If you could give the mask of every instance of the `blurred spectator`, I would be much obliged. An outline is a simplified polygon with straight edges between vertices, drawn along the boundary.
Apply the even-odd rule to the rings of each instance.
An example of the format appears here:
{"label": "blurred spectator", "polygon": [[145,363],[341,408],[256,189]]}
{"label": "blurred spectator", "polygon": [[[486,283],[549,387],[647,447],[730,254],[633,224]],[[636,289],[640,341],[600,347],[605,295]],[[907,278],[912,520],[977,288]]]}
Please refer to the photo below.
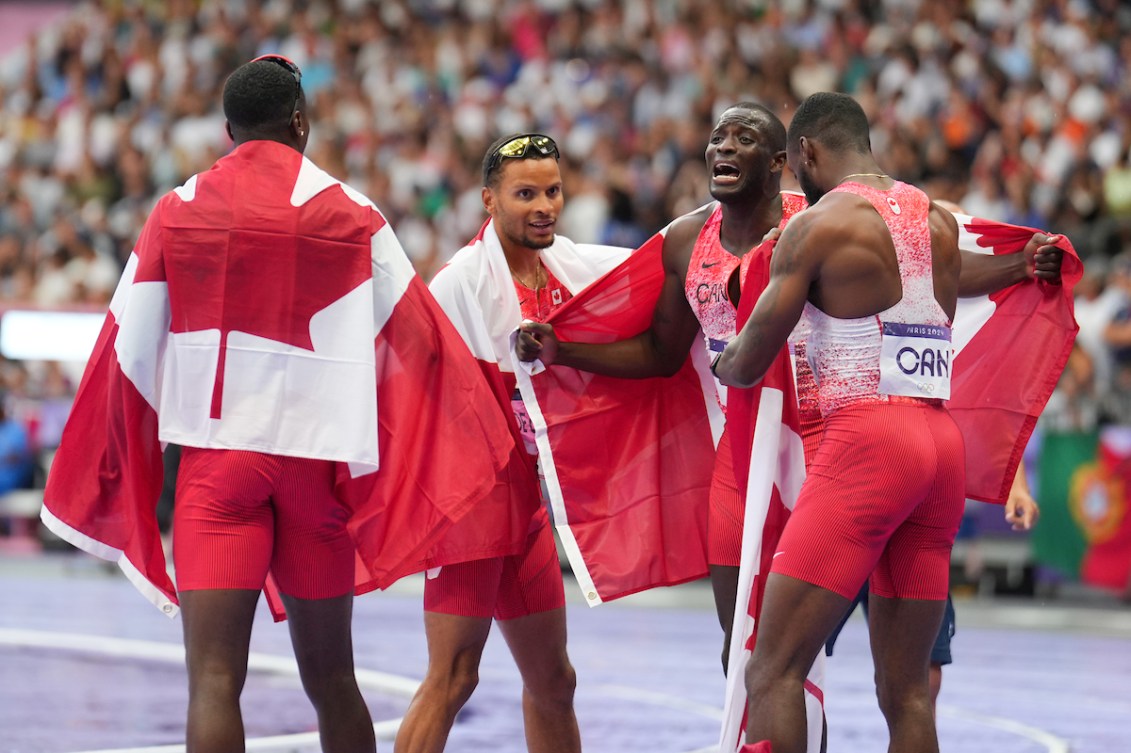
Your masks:
{"label": "blurred spectator", "polygon": [[0,495],[16,489],[31,487],[34,473],[34,462],[27,430],[22,423],[8,416],[4,396],[0,396]]}

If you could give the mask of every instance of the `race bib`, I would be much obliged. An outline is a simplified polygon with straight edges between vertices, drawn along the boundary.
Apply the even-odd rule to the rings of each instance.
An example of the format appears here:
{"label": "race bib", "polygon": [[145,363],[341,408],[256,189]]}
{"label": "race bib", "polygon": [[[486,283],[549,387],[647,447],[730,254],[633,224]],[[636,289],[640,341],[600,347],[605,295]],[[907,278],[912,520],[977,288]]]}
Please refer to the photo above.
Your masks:
{"label": "race bib", "polygon": [[[717,399],[720,408],[725,415],[727,404],[727,394],[728,388],[717,377],[713,377],[715,382]],[[708,338],[707,343],[709,359],[713,359],[717,355],[722,353],[725,349],[728,343],[725,341],[713,338]]]}
{"label": "race bib", "polygon": [[537,455],[538,453],[535,437],[535,430],[519,391],[516,389],[512,395],[511,404],[526,451],[531,455]]}
{"label": "race bib", "polygon": [[945,326],[883,322],[882,331],[879,394],[926,398],[949,399],[953,356],[950,327]]}

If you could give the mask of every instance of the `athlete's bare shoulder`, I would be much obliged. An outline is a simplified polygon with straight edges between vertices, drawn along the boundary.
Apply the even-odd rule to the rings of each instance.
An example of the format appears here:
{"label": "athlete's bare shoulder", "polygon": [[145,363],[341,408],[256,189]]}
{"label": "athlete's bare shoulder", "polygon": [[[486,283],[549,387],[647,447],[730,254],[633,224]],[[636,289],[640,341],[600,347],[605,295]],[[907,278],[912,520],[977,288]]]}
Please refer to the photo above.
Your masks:
{"label": "athlete's bare shoulder", "polygon": [[932,235],[939,234],[946,236],[952,236],[957,238],[958,232],[958,226],[957,221],[953,213],[941,207],[935,203],[931,202],[928,215],[930,227]]}
{"label": "athlete's bare shoulder", "polygon": [[854,238],[860,229],[866,226],[870,218],[865,210],[878,219],[869,202],[854,194],[836,192],[827,194],[803,211],[796,214],[787,224],[780,241],[789,241],[792,245],[804,238],[804,245],[810,253],[835,250],[840,244],[837,239]]}
{"label": "athlete's bare shoulder", "polygon": [[665,235],[662,254],[665,268],[672,272],[677,272],[682,279],[685,275],[696,240],[713,211],[716,204],[711,203],[705,206],[676,218],[670,225]]}

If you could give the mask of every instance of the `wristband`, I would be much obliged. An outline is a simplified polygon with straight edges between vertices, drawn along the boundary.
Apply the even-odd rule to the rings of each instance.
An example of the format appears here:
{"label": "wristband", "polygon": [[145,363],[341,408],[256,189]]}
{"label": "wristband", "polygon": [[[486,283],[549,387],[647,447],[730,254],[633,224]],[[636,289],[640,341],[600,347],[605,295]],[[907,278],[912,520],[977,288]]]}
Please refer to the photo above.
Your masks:
{"label": "wristband", "polygon": [[718,377],[716,370],[718,364],[723,354],[722,352],[718,352],[714,357],[711,362],[709,369],[713,376],[717,379]]}

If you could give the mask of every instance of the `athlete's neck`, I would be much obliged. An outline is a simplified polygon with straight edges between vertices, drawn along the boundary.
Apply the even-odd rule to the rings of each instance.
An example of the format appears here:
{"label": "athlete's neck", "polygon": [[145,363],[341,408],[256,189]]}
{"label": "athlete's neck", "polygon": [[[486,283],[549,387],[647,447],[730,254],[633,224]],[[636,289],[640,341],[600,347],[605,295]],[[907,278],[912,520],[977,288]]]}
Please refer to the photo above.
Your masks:
{"label": "athlete's neck", "polygon": [[540,254],[539,250],[523,247],[516,249],[509,249],[504,245],[504,255],[511,273],[520,283],[532,289],[537,289],[541,280],[544,276],[541,267]]}
{"label": "athlete's neck", "polygon": [[728,251],[740,257],[759,244],[767,233],[780,224],[782,216],[782,199],[779,191],[753,204],[722,204],[722,216],[720,226],[720,244]]}
{"label": "athlete's neck", "polygon": [[868,185],[886,186],[891,179],[876,163],[869,155],[868,157],[850,159],[837,166],[839,169],[830,173],[841,175],[837,185],[848,181],[859,182]]}

